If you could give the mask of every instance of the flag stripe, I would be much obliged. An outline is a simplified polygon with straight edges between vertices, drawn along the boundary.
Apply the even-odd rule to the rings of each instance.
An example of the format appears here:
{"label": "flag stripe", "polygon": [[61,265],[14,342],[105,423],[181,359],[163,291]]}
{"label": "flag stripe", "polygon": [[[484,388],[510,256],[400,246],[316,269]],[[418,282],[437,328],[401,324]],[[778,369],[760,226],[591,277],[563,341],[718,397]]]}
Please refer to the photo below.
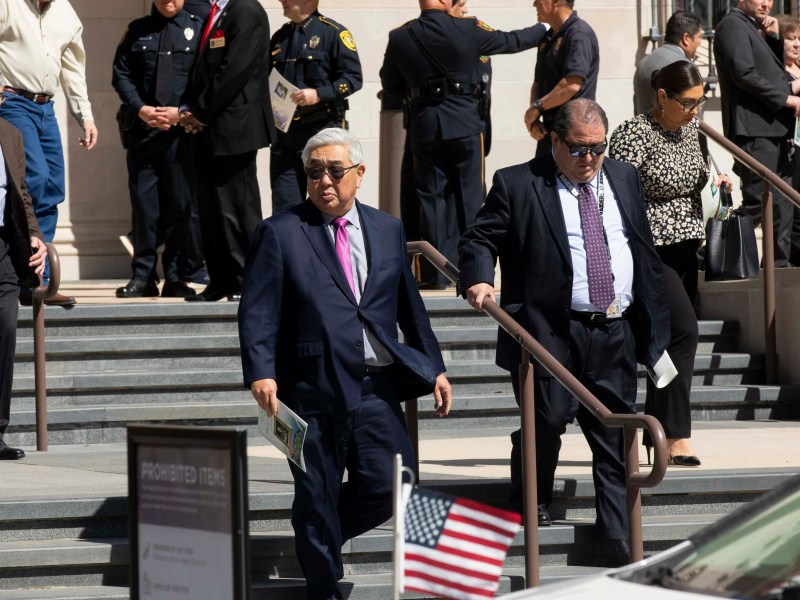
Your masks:
{"label": "flag stripe", "polygon": [[465,507],[476,511],[484,516],[492,516],[498,519],[498,525],[505,521],[510,521],[519,525],[522,521],[521,515],[515,512],[500,509],[475,501],[463,498],[458,498],[455,503],[455,506]]}
{"label": "flag stripe", "polygon": [[[498,565],[502,565],[505,554],[501,553],[499,557],[495,551],[493,557],[486,554],[481,554],[468,550],[473,549],[475,545],[470,544],[468,549],[466,542],[456,541],[452,541],[450,546],[444,543],[442,539],[436,549],[440,551],[485,563]],[[476,549],[480,552],[483,548]]]}
{"label": "flag stripe", "polygon": [[[439,561],[431,558],[410,553],[406,555],[406,570],[413,570],[430,568],[431,572],[442,571],[439,575],[445,579],[453,579],[449,574],[457,575],[457,581],[464,581],[464,577],[473,578],[479,581],[487,581],[492,582],[496,580],[501,571],[495,574],[481,572],[477,572],[473,569],[453,563]],[[474,585],[480,585],[477,581]]]}
{"label": "flag stripe", "polygon": [[[496,589],[482,589],[464,585],[454,582],[432,577],[426,573],[406,570],[405,573],[406,581],[412,581],[410,585],[414,585],[414,579],[417,585],[423,584],[429,586],[427,590],[421,591],[433,591],[433,586],[437,587],[442,586],[446,589],[446,597],[452,597],[453,591],[457,591],[479,597],[493,597],[498,585],[492,586]],[[462,596],[469,598],[470,596]]]}
{"label": "flag stripe", "polygon": [[483,539],[480,537],[471,535],[450,529],[446,527],[440,540],[447,536],[453,538],[460,540],[466,543],[475,545],[497,551],[504,554],[508,548],[508,544],[503,544]]}
{"label": "flag stripe", "polygon": [[498,578],[502,572],[502,562],[500,561],[489,563],[480,556],[478,561],[468,556],[459,556],[465,553],[455,553],[448,549],[445,551],[441,551],[419,546],[412,546],[408,545],[406,552],[415,554],[423,557],[425,561],[437,560],[447,564],[459,565],[465,568],[469,568],[479,573],[482,572],[494,574]]}
{"label": "flag stripe", "polygon": [[487,523],[506,531],[515,534],[521,524],[521,516],[516,513],[505,511],[499,511],[509,515],[514,518],[507,519],[483,512],[479,506],[486,506],[478,504],[478,508],[462,505],[462,502],[467,502],[463,499],[459,499],[451,508],[451,513],[461,514],[481,522]]}
{"label": "flag stripe", "polygon": [[505,547],[509,546],[514,539],[514,535],[509,535],[505,532],[499,532],[494,529],[488,529],[483,525],[451,513],[447,521],[446,529],[450,530],[454,530],[498,543]]}

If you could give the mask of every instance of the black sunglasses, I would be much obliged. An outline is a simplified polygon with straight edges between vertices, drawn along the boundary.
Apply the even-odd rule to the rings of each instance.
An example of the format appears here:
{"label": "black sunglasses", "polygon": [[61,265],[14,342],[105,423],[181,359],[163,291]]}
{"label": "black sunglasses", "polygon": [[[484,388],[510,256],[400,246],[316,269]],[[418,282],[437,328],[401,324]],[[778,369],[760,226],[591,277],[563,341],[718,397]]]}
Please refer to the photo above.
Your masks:
{"label": "black sunglasses", "polygon": [[360,166],[360,163],[347,167],[343,167],[338,165],[325,167],[317,166],[303,168],[308,178],[313,181],[320,180],[326,172],[334,180],[339,181],[345,176],[347,172],[356,167]]}
{"label": "black sunglasses", "polygon": [[591,146],[572,146],[564,142],[569,152],[570,156],[575,157],[584,157],[590,153],[595,157],[604,153],[608,145],[607,140],[602,143]]}
{"label": "black sunglasses", "polygon": [[690,100],[682,100],[675,96],[672,92],[665,90],[666,94],[672,99],[676,102],[681,105],[683,112],[688,113],[695,109],[699,109],[707,102],[708,98],[705,95],[696,101]]}

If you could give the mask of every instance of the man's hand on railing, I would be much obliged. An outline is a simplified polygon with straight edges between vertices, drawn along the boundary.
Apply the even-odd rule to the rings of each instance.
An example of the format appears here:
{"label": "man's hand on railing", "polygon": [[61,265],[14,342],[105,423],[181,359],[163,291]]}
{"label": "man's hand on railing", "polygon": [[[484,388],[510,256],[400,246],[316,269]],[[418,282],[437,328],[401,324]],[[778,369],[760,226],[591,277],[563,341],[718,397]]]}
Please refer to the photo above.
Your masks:
{"label": "man's hand on railing", "polygon": [[786,101],[785,106],[791,108],[796,116],[800,116],[800,96],[791,95],[788,96]]}
{"label": "man's hand on railing", "polygon": [[35,273],[38,275],[42,273],[44,269],[47,251],[46,244],[40,239],[35,237],[31,237],[31,248],[33,252],[29,261],[29,266],[35,268]]}
{"label": "man's hand on railing", "polygon": [[451,386],[444,374],[439,374],[437,377],[434,392],[435,403],[434,404],[435,413],[440,417],[447,416],[450,410],[452,401],[452,391]]}
{"label": "man's hand on railing", "polygon": [[466,293],[466,299],[472,307],[479,311],[483,311],[483,304],[486,299],[489,299],[496,302],[493,286],[486,283],[478,283],[469,288]]}

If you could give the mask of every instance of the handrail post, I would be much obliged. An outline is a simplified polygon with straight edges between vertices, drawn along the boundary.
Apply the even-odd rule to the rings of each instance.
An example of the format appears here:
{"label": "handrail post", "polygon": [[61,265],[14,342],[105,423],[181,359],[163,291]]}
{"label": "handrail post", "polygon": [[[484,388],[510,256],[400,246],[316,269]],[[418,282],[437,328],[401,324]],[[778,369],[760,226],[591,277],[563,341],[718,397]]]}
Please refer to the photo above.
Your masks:
{"label": "handrail post", "polygon": [[636,427],[625,425],[623,429],[626,461],[626,502],[628,513],[629,538],[632,562],[643,560],[643,530],[641,508],[641,492],[640,488],[629,483],[639,471],[638,432]]}
{"label": "handrail post", "polygon": [[538,500],[536,442],[535,425],[535,404],[533,378],[533,368],[528,351],[522,347],[522,361],[519,368],[521,423],[521,445],[525,528],[524,526],[525,549],[525,580],[527,588],[538,586],[540,578],[539,567]]}
{"label": "handrail post", "polygon": [[775,297],[774,248],[774,231],[773,196],[769,182],[764,180],[763,184],[762,205],[762,240],[764,279],[763,283],[764,295],[765,356],[766,364],[766,382],[770,384],[775,383],[777,379],[777,347],[775,321],[776,308]]}
{"label": "handrail post", "polygon": [[47,259],[50,264],[50,278],[47,286],[40,285],[32,291],[33,328],[34,332],[34,368],[36,431],[37,451],[47,451],[48,445],[47,394],[46,386],[44,300],[55,295],[58,291],[60,283],[60,262],[58,253],[52,244],[46,243]]}

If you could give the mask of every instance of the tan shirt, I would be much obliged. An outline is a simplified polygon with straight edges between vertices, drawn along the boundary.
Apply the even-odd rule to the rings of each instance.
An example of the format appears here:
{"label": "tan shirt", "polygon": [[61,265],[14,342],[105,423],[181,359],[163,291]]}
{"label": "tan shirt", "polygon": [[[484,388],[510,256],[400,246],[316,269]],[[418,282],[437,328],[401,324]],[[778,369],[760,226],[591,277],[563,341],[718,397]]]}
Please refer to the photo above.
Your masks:
{"label": "tan shirt", "polygon": [[37,0],[0,0],[0,73],[5,85],[39,94],[54,95],[61,81],[70,110],[80,124],[93,118],[87,90],[85,71],[85,54],[82,38],[82,24],[68,0],[52,0],[49,6],[40,14]]}

